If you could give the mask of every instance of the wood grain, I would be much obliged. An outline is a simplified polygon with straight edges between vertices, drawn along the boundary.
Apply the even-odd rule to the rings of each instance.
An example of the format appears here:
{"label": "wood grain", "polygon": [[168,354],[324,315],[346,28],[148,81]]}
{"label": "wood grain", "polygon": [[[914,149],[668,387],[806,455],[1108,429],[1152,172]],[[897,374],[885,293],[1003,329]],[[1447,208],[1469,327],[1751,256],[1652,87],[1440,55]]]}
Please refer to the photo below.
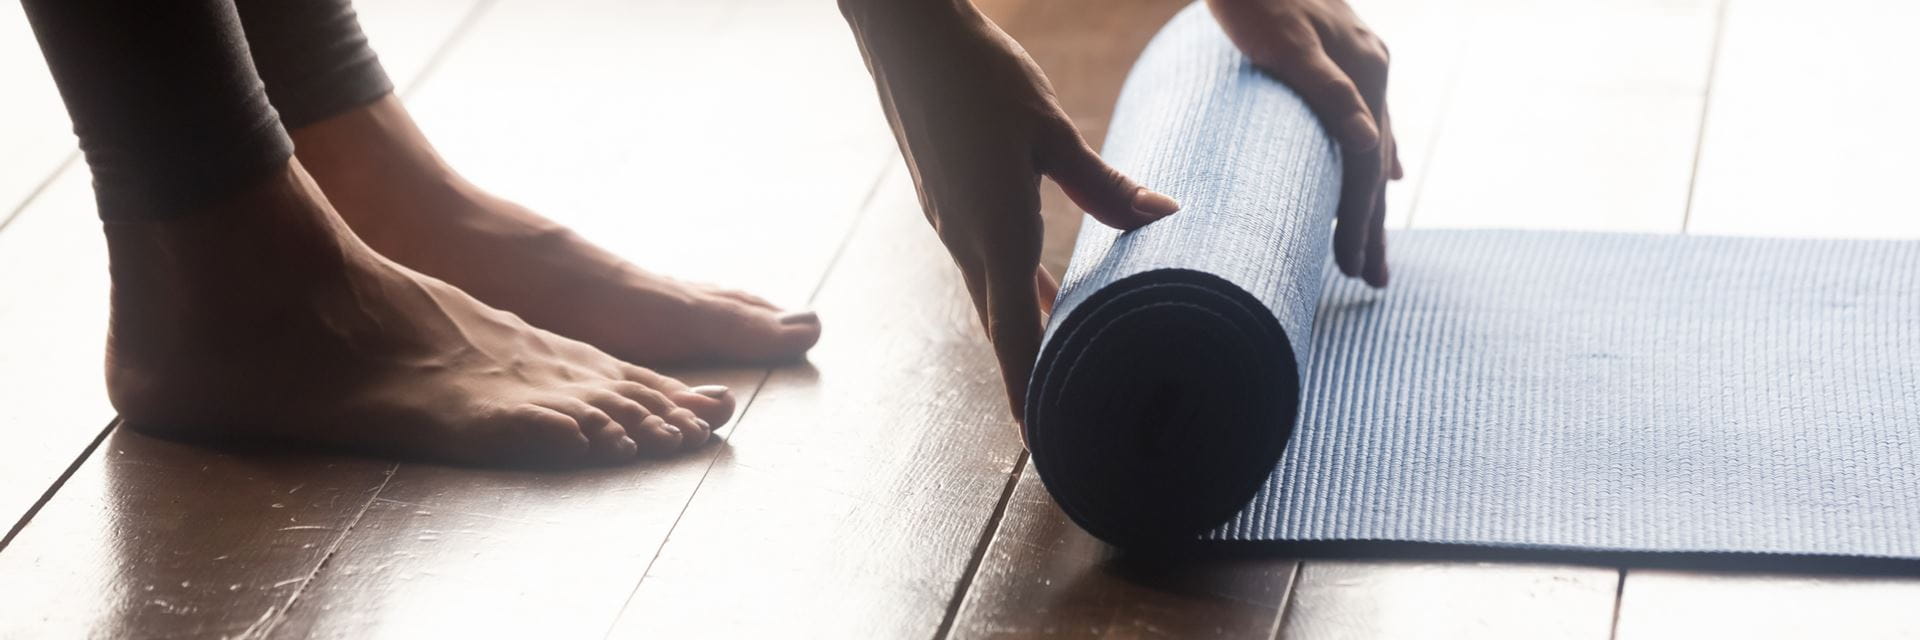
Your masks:
{"label": "wood grain", "polygon": [[225,454],[120,431],[111,436],[1,555],[0,637],[232,637],[265,628],[286,609],[386,477],[390,465],[376,461],[260,454]]}
{"label": "wood grain", "polygon": [[1027,467],[1007,507],[1006,512],[956,614],[950,636],[958,638],[1026,637],[1032,636],[1104,638],[1109,637],[1239,638],[1269,636],[1274,632],[1298,563],[1286,558],[1223,560],[1158,560],[1126,556],[1074,525],[1045,491],[1033,469]]}
{"label": "wood grain", "polygon": [[1920,82],[1914,81],[1913,62],[1920,57],[1920,42],[1911,33],[1920,20],[1920,4],[1853,0],[1808,5],[1776,0],[1729,0],[1688,228],[1693,233],[1804,236],[1920,237],[1920,205],[1912,196],[1914,147],[1920,142],[1920,122],[1911,115],[1920,107]]}
{"label": "wood grain", "polygon": [[625,603],[711,459],[712,450],[659,463],[567,473],[494,471],[406,465],[380,494],[298,604],[274,630],[273,637],[523,637],[580,638],[602,636]]}

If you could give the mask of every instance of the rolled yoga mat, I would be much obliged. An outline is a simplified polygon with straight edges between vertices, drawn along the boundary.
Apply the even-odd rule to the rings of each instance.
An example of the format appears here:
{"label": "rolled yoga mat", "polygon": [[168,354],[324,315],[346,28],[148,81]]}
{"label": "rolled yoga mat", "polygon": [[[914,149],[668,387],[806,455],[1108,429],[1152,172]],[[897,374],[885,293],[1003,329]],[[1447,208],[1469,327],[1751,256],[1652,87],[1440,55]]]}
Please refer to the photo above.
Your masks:
{"label": "rolled yoga mat", "polygon": [[1920,558],[1920,243],[1891,241],[1800,240],[1524,231],[1408,231],[1389,236],[1393,284],[1380,291],[1339,275],[1327,258],[1341,172],[1336,150],[1304,104],[1287,88],[1249,66],[1202,7],[1183,11],[1149,46],[1125,85],[1104,151],[1113,165],[1185,204],[1179,214],[1124,234],[1090,220],[1083,225],[1030,386],[1026,426],[1034,467],[1065,512],[1088,531],[1122,546],[1201,545],[1364,554],[1396,548],[1611,554],[1777,555],[1860,560]]}

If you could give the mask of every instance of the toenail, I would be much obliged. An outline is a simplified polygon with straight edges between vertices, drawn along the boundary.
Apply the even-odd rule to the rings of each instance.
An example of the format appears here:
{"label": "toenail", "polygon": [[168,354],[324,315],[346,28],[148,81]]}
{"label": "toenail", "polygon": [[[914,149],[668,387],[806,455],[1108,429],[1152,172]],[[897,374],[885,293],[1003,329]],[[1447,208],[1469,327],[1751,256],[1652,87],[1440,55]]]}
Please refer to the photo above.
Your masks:
{"label": "toenail", "polygon": [[722,385],[704,385],[690,388],[689,391],[717,400],[722,398],[729,393],[729,388]]}
{"label": "toenail", "polygon": [[695,418],[694,423],[703,430],[708,431],[712,431],[712,425],[703,419]]}
{"label": "toenail", "polygon": [[819,321],[817,314],[812,311],[800,311],[782,315],[778,319],[780,323],[784,325],[797,324],[817,324]]}

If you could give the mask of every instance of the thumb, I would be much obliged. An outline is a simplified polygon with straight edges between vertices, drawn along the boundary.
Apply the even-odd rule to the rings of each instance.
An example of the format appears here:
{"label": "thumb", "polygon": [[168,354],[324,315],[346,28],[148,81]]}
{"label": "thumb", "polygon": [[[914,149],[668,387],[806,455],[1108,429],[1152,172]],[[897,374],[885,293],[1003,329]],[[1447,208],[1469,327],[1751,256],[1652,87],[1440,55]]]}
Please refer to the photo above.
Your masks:
{"label": "thumb", "polygon": [[1066,130],[1041,158],[1040,170],[1053,179],[1074,203],[1096,219],[1109,226],[1124,230],[1130,230],[1147,224],[1178,211],[1181,205],[1172,198],[1143,187],[1102,160],[1070,125],[1063,125]]}

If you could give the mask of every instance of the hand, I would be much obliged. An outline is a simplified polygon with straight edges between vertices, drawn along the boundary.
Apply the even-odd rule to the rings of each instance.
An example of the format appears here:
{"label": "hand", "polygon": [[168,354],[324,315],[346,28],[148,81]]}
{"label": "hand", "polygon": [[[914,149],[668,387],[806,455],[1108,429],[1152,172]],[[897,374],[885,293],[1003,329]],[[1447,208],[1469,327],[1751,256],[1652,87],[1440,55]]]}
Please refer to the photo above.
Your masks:
{"label": "hand", "polygon": [[1084,141],[1057,102],[1049,82],[1022,48],[964,0],[842,0],[841,4],[874,77],[885,112],[914,179],[924,213],[963,274],[966,287],[995,350],[1014,415],[1021,417],[1027,381],[1038,352],[1043,329],[1042,310],[1050,306],[1058,286],[1039,265],[1043,229],[1038,188],[1041,175],[1053,178],[1077,205],[1101,222],[1124,230],[1138,227],[1175,212],[1179,205],[1167,196],[1143,188],[1102,161]]}
{"label": "hand", "polygon": [[1385,102],[1390,57],[1384,43],[1367,28],[1343,0],[1208,0],[1209,7],[1231,40],[1256,64],[1297,90],[1342,147],[1344,177],[1333,242],[1336,262],[1344,275],[1362,277],[1370,286],[1383,287],[1388,283],[1384,226],[1386,181],[1403,176]]}

